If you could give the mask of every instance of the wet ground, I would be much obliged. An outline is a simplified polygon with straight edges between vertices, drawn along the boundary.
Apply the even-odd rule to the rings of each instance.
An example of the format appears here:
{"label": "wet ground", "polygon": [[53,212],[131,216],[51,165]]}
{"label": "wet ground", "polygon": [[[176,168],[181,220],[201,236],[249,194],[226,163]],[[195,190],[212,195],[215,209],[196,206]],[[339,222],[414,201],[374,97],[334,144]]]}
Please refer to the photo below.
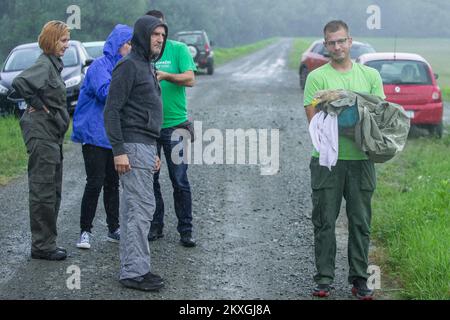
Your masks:
{"label": "wet ground", "polygon": [[[201,121],[204,133],[209,129],[217,129],[215,136],[221,133],[226,137],[226,129],[255,129],[260,135],[266,128],[269,138],[279,129],[279,173],[275,175],[262,175],[266,170],[258,165],[195,164],[190,167],[189,174],[193,192],[194,234],[199,246],[190,249],[180,246],[167,169],[163,164],[162,171],[163,194],[166,200],[166,225],[164,238],[150,244],[153,270],[166,279],[166,287],[158,293],[144,293],[122,288],[118,281],[118,246],[106,241],[107,231],[103,206],[100,202],[93,229],[92,250],[80,251],[75,246],[79,233],[80,206],[85,177],[80,145],[66,145],[63,199],[58,224],[59,232],[58,245],[67,247],[70,257],[64,262],[32,261],[29,256],[30,238],[27,197],[27,179],[23,177],[0,189],[2,208],[0,212],[0,299],[265,299],[276,300],[311,299],[314,269],[309,167],[311,146],[296,72],[288,69],[287,60],[292,42],[285,38],[276,44],[256,53],[218,68],[213,76],[199,75],[196,87],[188,91],[191,120]],[[347,272],[345,219],[339,219],[338,238],[339,239],[334,298],[351,299],[350,288],[346,281]],[[78,266],[81,271],[81,289],[69,290],[66,282],[70,275],[67,271],[70,266]]]}

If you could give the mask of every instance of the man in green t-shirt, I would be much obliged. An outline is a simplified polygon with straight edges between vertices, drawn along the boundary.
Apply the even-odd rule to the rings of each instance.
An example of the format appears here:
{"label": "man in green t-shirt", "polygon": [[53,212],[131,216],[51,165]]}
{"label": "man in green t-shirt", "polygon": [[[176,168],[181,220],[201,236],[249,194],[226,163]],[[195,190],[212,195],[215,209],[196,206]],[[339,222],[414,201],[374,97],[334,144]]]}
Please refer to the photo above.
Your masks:
{"label": "man in green t-shirt", "polygon": [[[335,274],[335,262],[336,248],[335,225],[341,208],[342,197],[346,198],[346,209],[348,218],[349,238],[348,243],[349,283],[353,284],[352,293],[359,298],[368,300],[373,298],[373,291],[367,287],[368,270],[368,256],[370,237],[371,209],[371,200],[376,184],[375,166],[353,141],[345,136],[339,135],[338,161],[331,171],[326,167],[319,165],[319,153],[315,150],[310,164],[313,208],[312,219],[314,225],[315,249],[315,254],[317,273],[314,278],[317,285],[313,292],[314,297],[328,297]],[[317,112],[313,103],[313,97],[319,90],[336,89],[342,89],[371,94],[385,98],[382,81],[378,71],[372,68],[352,62],[350,55],[350,50],[352,43],[347,24],[342,21],[331,21],[324,28],[324,44],[330,55],[329,63],[311,72],[307,79],[304,92],[304,105],[309,123]]]}
{"label": "man in green t-shirt", "polygon": [[[195,247],[196,244],[192,237],[192,201],[191,190],[187,175],[188,163],[175,164],[172,160],[172,152],[174,148],[180,149],[183,144],[181,137],[173,142],[172,135],[181,126],[188,121],[186,92],[185,87],[193,87],[195,83],[195,76],[196,66],[187,46],[180,42],[167,40],[164,54],[156,64],[156,73],[161,85],[164,117],[160,137],[157,141],[158,156],[161,157],[161,149],[163,149],[173,189],[174,205],[178,223],[177,229],[180,234],[180,243],[186,247]],[[156,201],[156,207],[149,235],[149,241],[153,241],[163,237],[164,217],[164,206],[159,179],[159,171],[154,175],[154,190]],[[164,14],[157,10],[151,10],[146,15],[154,16],[164,22]],[[180,152],[180,157],[183,157],[183,148]]]}

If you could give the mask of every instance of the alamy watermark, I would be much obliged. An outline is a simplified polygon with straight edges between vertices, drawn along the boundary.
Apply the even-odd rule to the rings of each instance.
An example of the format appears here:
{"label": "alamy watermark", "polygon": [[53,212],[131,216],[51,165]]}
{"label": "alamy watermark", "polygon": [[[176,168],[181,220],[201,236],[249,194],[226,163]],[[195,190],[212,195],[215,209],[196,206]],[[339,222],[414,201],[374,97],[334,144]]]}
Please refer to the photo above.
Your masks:
{"label": "alamy watermark", "polygon": [[367,281],[367,287],[372,290],[380,290],[381,288],[381,269],[380,267],[375,265],[370,265],[372,266],[369,266],[367,271],[370,275]]}
{"label": "alamy watermark", "polygon": [[72,5],[67,8],[66,12],[69,16],[66,21],[66,23],[70,29],[75,29],[80,30],[81,28],[81,10],[79,6],[75,5]]}
{"label": "alamy watermark", "polygon": [[368,19],[367,20],[367,28],[370,30],[380,30],[381,28],[381,10],[379,6],[377,5],[371,5],[367,8],[366,13],[370,15]]}
{"label": "alamy watermark", "polygon": [[191,136],[188,130],[182,129],[175,130],[172,135],[171,140],[178,143],[172,151],[171,159],[174,164],[215,165],[259,165],[261,175],[275,175],[279,172],[280,156],[280,134],[278,129],[228,129],[224,130],[214,129],[209,129],[203,132],[203,126],[202,122],[195,121],[194,125],[196,140],[191,144]]}
{"label": "alamy watermark", "polygon": [[79,266],[75,265],[70,265],[67,269],[66,273],[71,275],[67,278],[66,283],[67,288],[70,290],[81,290],[81,270]]}

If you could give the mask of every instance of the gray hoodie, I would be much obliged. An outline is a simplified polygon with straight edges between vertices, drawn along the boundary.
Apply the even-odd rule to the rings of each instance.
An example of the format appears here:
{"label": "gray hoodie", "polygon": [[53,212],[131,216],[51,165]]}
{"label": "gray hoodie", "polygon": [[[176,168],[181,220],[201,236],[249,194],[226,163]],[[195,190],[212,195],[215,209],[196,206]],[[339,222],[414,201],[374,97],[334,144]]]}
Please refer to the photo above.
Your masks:
{"label": "gray hoodie", "polygon": [[[158,61],[163,54],[167,38],[168,27],[157,18],[145,16],[138,19],[134,27],[134,32],[132,40],[132,52],[118,63],[113,72],[112,79],[104,113],[106,133],[112,146],[114,156],[125,154],[124,143],[138,143],[154,145],[159,136],[162,122],[162,111],[161,90],[152,66],[154,62]],[[152,55],[150,45],[151,34],[158,26],[163,26],[167,32],[160,55],[156,57]]]}

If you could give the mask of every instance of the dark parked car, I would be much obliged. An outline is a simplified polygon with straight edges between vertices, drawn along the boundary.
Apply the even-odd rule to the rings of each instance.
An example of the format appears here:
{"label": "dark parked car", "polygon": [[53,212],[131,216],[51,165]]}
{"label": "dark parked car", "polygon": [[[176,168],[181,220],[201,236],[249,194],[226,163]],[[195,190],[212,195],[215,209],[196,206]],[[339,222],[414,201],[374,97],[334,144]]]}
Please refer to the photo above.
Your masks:
{"label": "dark parked car", "polygon": [[436,81],[437,75],[434,74],[430,64],[421,56],[417,54],[388,52],[380,53],[364,54],[358,58],[357,62],[361,63],[374,68],[378,70],[383,81],[384,91],[387,97],[385,100],[402,105],[411,120],[411,124],[428,129],[430,133],[435,135],[440,138],[443,132],[443,104],[441,91]]}
{"label": "dark parked car", "polygon": [[[21,99],[10,100],[8,97],[13,91],[11,85],[15,77],[34,63],[42,52],[37,43],[31,43],[18,46],[11,51],[6,60],[1,70],[0,77],[0,112],[4,114],[7,113],[14,113],[20,115],[26,107],[25,101]],[[93,60],[90,58],[85,49],[79,41],[70,41],[70,45],[63,58],[64,68],[62,72],[62,76],[67,88],[67,107],[69,112],[73,113],[77,102],[81,86],[84,79],[87,68]]]}
{"label": "dark parked car", "polygon": [[193,58],[198,68],[206,69],[208,74],[211,75],[214,73],[214,53],[212,49],[212,41],[210,42],[207,35],[205,31],[184,31],[182,32],[178,32],[175,36],[175,40],[187,44]]}
{"label": "dark parked car", "polygon": [[[312,44],[303,54],[301,58],[300,66],[299,70],[300,84],[301,88],[304,89],[307,77],[310,72],[319,67],[329,62],[329,54],[323,43],[323,40],[315,40]],[[352,47],[350,51],[351,58],[354,60],[358,58],[362,54],[375,52],[375,50],[370,44],[354,41]]]}

